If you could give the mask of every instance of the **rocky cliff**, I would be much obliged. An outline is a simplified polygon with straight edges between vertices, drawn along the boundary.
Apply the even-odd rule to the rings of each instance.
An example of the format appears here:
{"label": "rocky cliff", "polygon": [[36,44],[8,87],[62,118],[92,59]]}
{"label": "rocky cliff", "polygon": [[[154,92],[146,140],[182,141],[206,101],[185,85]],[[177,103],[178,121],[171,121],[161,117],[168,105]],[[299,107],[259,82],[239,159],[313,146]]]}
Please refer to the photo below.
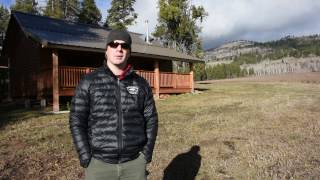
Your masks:
{"label": "rocky cliff", "polygon": [[[286,37],[276,41],[261,43],[242,40],[230,42],[213,49],[208,49],[205,53],[206,66],[214,66],[218,64],[225,64],[236,63],[241,59],[240,65],[241,69],[247,69],[245,70],[253,69],[255,75],[268,75],[298,72],[320,72],[320,39],[318,35],[311,35],[313,36],[299,37]],[[248,54],[256,59],[254,60],[246,61],[246,55]]]}

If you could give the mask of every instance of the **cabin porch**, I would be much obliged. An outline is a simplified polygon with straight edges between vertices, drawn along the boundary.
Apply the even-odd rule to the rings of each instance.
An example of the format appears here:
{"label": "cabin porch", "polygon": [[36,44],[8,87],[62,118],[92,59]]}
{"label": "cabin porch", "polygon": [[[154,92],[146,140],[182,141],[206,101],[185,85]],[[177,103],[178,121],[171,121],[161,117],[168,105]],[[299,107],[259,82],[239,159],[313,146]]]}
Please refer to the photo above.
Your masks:
{"label": "cabin porch", "polygon": [[[193,88],[193,73],[189,73],[181,74],[170,72],[162,72],[152,71],[136,70],[136,73],[145,78],[149,83],[155,95],[158,96],[162,94],[183,93],[192,92]],[[74,91],[82,76],[86,74],[95,70],[97,68],[85,67],[60,66],[58,68],[59,90],[59,96],[74,96]]]}

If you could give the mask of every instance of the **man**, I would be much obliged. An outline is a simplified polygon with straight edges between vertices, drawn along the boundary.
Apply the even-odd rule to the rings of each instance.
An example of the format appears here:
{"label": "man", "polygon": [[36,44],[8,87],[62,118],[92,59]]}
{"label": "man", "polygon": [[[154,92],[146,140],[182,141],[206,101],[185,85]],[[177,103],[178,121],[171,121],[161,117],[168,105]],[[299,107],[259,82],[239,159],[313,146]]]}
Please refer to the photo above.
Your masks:
{"label": "man", "polygon": [[131,38],[128,32],[124,30],[111,30],[107,38],[106,49],[105,53],[106,59],[103,66],[91,73],[84,76],[80,82],[76,90],[72,101],[70,115],[70,128],[74,143],[79,156],[81,166],[85,168],[85,179],[107,179],[109,180],[118,179],[138,180],[145,179],[146,164],[151,162],[154,147],[157,134],[158,124],[158,118],[151,88],[146,80],[136,74],[128,63],[131,51]]}

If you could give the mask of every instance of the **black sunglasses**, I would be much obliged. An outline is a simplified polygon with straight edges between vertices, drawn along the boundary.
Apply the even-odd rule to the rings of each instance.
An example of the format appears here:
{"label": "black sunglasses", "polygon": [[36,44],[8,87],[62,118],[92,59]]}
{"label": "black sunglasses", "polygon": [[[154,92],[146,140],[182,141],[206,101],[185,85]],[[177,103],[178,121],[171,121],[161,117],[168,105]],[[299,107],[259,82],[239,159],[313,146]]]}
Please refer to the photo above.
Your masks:
{"label": "black sunglasses", "polygon": [[121,46],[122,49],[126,49],[126,50],[130,48],[130,45],[126,43],[110,42],[112,43],[107,44],[112,48],[117,48],[120,44]]}

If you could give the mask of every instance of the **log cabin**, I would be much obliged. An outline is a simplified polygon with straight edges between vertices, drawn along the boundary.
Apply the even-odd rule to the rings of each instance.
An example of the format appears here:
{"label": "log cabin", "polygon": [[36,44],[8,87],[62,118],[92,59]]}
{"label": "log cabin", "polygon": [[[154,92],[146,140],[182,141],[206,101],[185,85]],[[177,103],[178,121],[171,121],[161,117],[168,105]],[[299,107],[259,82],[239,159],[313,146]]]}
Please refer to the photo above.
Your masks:
{"label": "log cabin", "polygon": [[[43,16],[33,15],[16,11],[12,12],[4,42],[0,65],[9,67],[9,94],[12,99],[31,99],[44,100],[53,104],[53,111],[59,111],[59,100],[61,97],[72,96],[77,85],[83,75],[92,71],[101,66],[104,60],[105,46],[106,38],[110,29],[105,28],[98,26],[78,23],[55,19]],[[159,43],[149,43],[145,41],[141,34],[130,32],[133,41],[130,62],[136,72],[147,80],[152,88],[154,95],[158,98],[160,94],[181,93],[193,92],[194,87],[193,72],[193,63],[203,63],[202,60],[186,54],[180,53],[173,49],[164,47]],[[173,61],[188,62],[191,71],[187,73],[173,73]]]}

